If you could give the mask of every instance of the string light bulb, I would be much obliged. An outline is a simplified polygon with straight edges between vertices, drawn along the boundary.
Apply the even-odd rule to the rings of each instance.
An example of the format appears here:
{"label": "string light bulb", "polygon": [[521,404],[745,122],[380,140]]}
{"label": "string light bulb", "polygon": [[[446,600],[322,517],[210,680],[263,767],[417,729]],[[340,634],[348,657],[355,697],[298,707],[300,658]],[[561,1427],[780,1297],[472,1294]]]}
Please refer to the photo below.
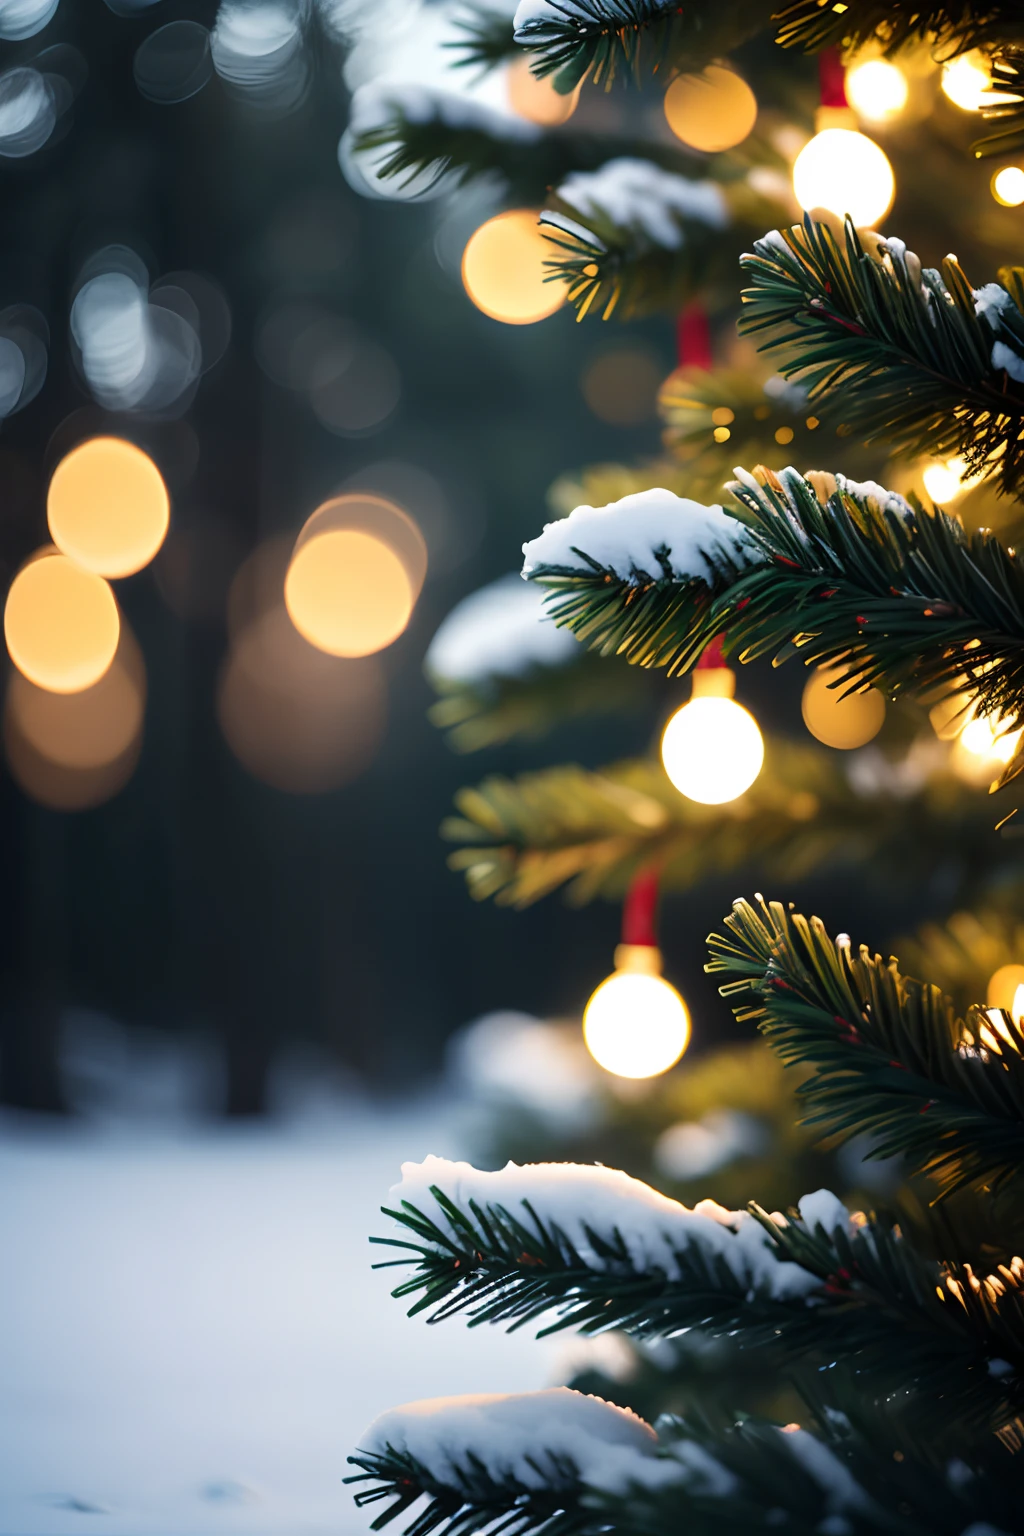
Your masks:
{"label": "string light bulb", "polygon": [[720,644],[712,644],[692,674],[692,698],[671,717],[662,736],[661,757],[667,775],[677,790],[687,798],[703,804],[724,804],[741,796],[759,776],[764,760],[764,741],[753,715],[735,700],[735,673],[721,662]]}
{"label": "string light bulb", "polygon": [[992,82],[991,65],[986,55],[977,49],[972,49],[943,65],[941,80],[942,91],[950,101],[962,110],[972,112],[980,111],[982,107],[1004,104],[1014,99],[1009,93],[991,91]]}
{"label": "string light bulb", "polygon": [[970,473],[965,458],[957,456],[944,461],[937,461],[925,467],[922,474],[924,488],[935,503],[943,505],[956,499],[980,483],[984,477],[982,473]]}
{"label": "string light bulb", "polygon": [[870,121],[883,122],[899,114],[905,106],[908,98],[908,81],[898,66],[884,59],[872,59],[851,67],[845,74],[845,91],[850,104],[860,116]]}
{"label": "string light bulb", "polygon": [[996,202],[1005,207],[1017,207],[1024,203],[1024,169],[1015,165],[1002,167],[993,175],[990,185],[992,194]]}
{"label": "string light bulb", "polygon": [[891,164],[881,147],[865,135],[853,129],[827,126],[804,146],[793,165],[793,187],[799,206],[807,211],[820,207],[844,219],[848,214],[857,228],[872,227],[890,210],[895,193],[895,181]]}
{"label": "string light bulb", "polygon": [[680,994],[661,976],[661,955],[656,943],[655,919],[658,891],[658,875],[647,870],[636,877],[628,892],[623,913],[622,943],[615,950],[613,973],[598,985],[585,1008],[583,1023],[584,1040],[592,1057],[603,1069],[616,1076],[636,1080],[660,1075],[677,1063],[689,1044],[691,1030],[689,1013]]}
{"label": "string light bulb", "polygon": [[986,1001],[988,1007],[1002,1009],[1009,1012],[1015,1023],[1020,1023],[1024,1015],[1024,965],[1009,963],[998,968],[991,977],[988,983]]}

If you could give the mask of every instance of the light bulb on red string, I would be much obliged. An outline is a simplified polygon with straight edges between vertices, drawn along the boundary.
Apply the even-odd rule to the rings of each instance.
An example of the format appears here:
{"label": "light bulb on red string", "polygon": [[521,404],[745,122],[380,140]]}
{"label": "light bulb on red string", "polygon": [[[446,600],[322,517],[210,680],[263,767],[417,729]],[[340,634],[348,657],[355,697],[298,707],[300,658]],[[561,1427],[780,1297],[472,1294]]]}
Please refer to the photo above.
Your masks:
{"label": "light bulb on red string", "polygon": [[656,922],[659,876],[655,869],[638,873],[628,890],[623,911],[622,940],[614,952],[614,972],[597,986],[586,1007],[583,1022],[584,1041],[593,1058],[604,1070],[627,1079],[641,1079],[659,1075],[674,1065],[686,1050],[690,1037],[690,1017],[682,997],[661,975],[661,954],[657,944]]}
{"label": "light bulb on red string", "polygon": [[889,211],[896,191],[893,170],[881,146],[857,130],[857,117],[848,104],[845,86],[845,72],[837,49],[825,49],[819,55],[820,107],[816,116],[816,133],[797,156],[793,169],[793,187],[798,202],[804,210],[822,209],[844,219],[848,214],[857,228],[871,227]]}
{"label": "light bulb on red string", "polygon": [[705,649],[692,674],[692,698],[671,717],[662,736],[661,751],[663,766],[673,785],[686,797],[702,804],[724,804],[741,796],[759,776],[764,759],[764,741],[753,715],[734,699],[735,673],[724,663],[720,636]]}

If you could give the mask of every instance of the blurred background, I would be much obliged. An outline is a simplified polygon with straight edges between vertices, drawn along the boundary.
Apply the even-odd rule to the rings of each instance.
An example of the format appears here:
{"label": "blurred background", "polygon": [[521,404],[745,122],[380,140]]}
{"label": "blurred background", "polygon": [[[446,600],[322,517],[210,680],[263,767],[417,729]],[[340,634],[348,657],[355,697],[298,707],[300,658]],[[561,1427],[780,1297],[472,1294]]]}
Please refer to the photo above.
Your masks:
{"label": "blurred background", "polygon": [[[814,439],[805,401],[735,336],[741,249],[797,212],[790,172],[822,109],[817,63],[756,37],[736,57],[754,84],[691,118],[658,89],[538,88],[520,60],[451,83],[461,5],[399,0],[0,0],[0,575],[6,596],[0,816],[5,861],[0,929],[0,1217],[9,1248],[0,1278],[0,1531],[6,1536],[363,1530],[340,1485],[345,1455],[375,1411],[415,1395],[525,1387],[576,1376],[610,1396],[637,1366],[619,1338],[580,1348],[452,1331],[442,1341],[399,1315],[363,1246],[402,1159],[437,1152],[483,1162],[565,1156],[615,1162],[682,1197],[784,1203],[821,1181],[871,1199],[892,1189],[893,1171],[816,1148],[797,1126],[792,1086],[722,1003],[703,971],[706,932],[760,883],[879,945],[919,927],[916,952],[965,996],[1003,970],[1024,981],[1013,850],[995,838],[980,771],[920,719],[877,718],[844,740],[811,723],[799,669],[741,668],[737,691],[769,739],[762,787],[716,820],[670,787],[653,755],[665,722],[689,697],[689,684],[612,663],[600,673],[540,617],[537,591],[518,582],[522,543],[574,506],[662,484],[712,500],[737,461],[887,473],[884,454]],[[568,178],[640,147],[666,172],[719,177],[733,199],[730,232],[620,325],[578,315],[543,278],[536,212],[547,195],[582,218]],[[987,279],[1019,235],[1024,169],[970,160],[985,61],[941,70],[921,52],[855,103],[897,168],[891,226],[935,262],[953,247]],[[611,968],[626,887],[664,832],[663,968],[688,1002],[693,1044],[680,1067],[647,1083],[600,1070],[578,1028],[586,999]],[[595,816],[566,854],[544,844],[520,777],[559,761],[608,775],[567,779],[552,819]],[[1012,513],[949,464],[900,466],[901,481],[1004,528]],[[389,179],[387,148],[438,121],[462,139],[463,178],[434,150]],[[651,180],[650,240],[674,251],[670,190]],[[960,922],[953,945],[920,924],[985,897],[998,908]],[[488,0],[480,25],[509,33],[514,5]]]}

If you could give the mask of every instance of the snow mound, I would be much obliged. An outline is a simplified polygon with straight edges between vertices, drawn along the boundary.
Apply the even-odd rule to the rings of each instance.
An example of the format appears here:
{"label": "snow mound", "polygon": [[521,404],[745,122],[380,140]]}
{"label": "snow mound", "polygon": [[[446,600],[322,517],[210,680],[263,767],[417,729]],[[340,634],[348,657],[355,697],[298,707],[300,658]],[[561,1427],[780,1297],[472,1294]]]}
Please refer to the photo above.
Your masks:
{"label": "snow mound", "polygon": [[391,1190],[392,1199],[409,1203],[457,1236],[431,1191],[434,1185],[456,1206],[466,1211],[472,1202],[482,1207],[499,1206],[529,1226],[535,1225],[533,1217],[563,1233],[590,1269],[604,1271],[615,1267],[616,1261],[598,1254],[590,1238],[591,1231],[610,1241],[617,1232],[635,1269],[642,1272],[660,1270],[671,1280],[681,1278],[680,1253],[696,1244],[708,1259],[723,1259],[740,1286],[785,1300],[802,1298],[820,1285],[816,1277],[793,1262],[780,1261],[765,1229],[746,1212],[729,1211],[712,1200],[703,1200],[692,1210],[617,1169],[569,1163],[508,1164],[501,1171],[481,1171],[468,1164],[431,1156],[421,1163],[402,1164],[402,1181]]}
{"label": "snow mound", "polygon": [[490,678],[520,678],[536,666],[558,666],[571,659],[580,645],[570,631],[557,627],[547,615],[541,590],[524,584],[517,572],[496,580],[460,601],[442,622],[428,648],[424,664],[430,675],[445,681],[465,684],[482,683]]}
{"label": "snow mound", "polygon": [[742,524],[725,513],[720,505],[707,506],[660,487],[633,493],[603,507],[579,506],[567,517],[545,525],[542,534],[523,545],[525,578],[556,569],[591,573],[596,567],[613,571],[621,580],[635,582],[663,578],[666,564],[673,578],[712,580],[715,572],[711,557],[717,554],[742,565],[764,558]]}
{"label": "snow mound", "polygon": [[723,229],[730,223],[729,207],[718,183],[708,180],[696,181],[664,170],[647,160],[622,156],[609,162],[594,172],[573,172],[557,189],[557,197],[583,216],[605,215],[617,226],[639,232],[654,244],[674,251],[686,242],[681,220],[692,220],[714,229]]}

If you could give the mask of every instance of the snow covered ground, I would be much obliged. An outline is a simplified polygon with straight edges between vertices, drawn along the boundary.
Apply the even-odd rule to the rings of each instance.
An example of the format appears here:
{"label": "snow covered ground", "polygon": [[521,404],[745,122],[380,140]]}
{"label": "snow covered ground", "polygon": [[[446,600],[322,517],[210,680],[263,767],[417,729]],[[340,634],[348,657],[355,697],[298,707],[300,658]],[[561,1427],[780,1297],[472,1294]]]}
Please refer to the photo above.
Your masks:
{"label": "snow covered ground", "polygon": [[0,1118],[0,1534],[6,1536],[351,1536],[370,1527],[341,1483],[346,1456],[370,1421],[384,1408],[419,1397],[475,1391],[520,1391],[558,1380],[558,1344],[450,1323],[435,1329],[407,1317],[388,1294],[396,1271],[372,1272],[367,1234],[388,1229],[378,1211],[405,1158],[462,1154],[449,1103],[435,1101],[381,1114],[356,1103],[291,1129],[188,1129],[180,1124],[144,1132],[129,1123],[55,1128]]}

